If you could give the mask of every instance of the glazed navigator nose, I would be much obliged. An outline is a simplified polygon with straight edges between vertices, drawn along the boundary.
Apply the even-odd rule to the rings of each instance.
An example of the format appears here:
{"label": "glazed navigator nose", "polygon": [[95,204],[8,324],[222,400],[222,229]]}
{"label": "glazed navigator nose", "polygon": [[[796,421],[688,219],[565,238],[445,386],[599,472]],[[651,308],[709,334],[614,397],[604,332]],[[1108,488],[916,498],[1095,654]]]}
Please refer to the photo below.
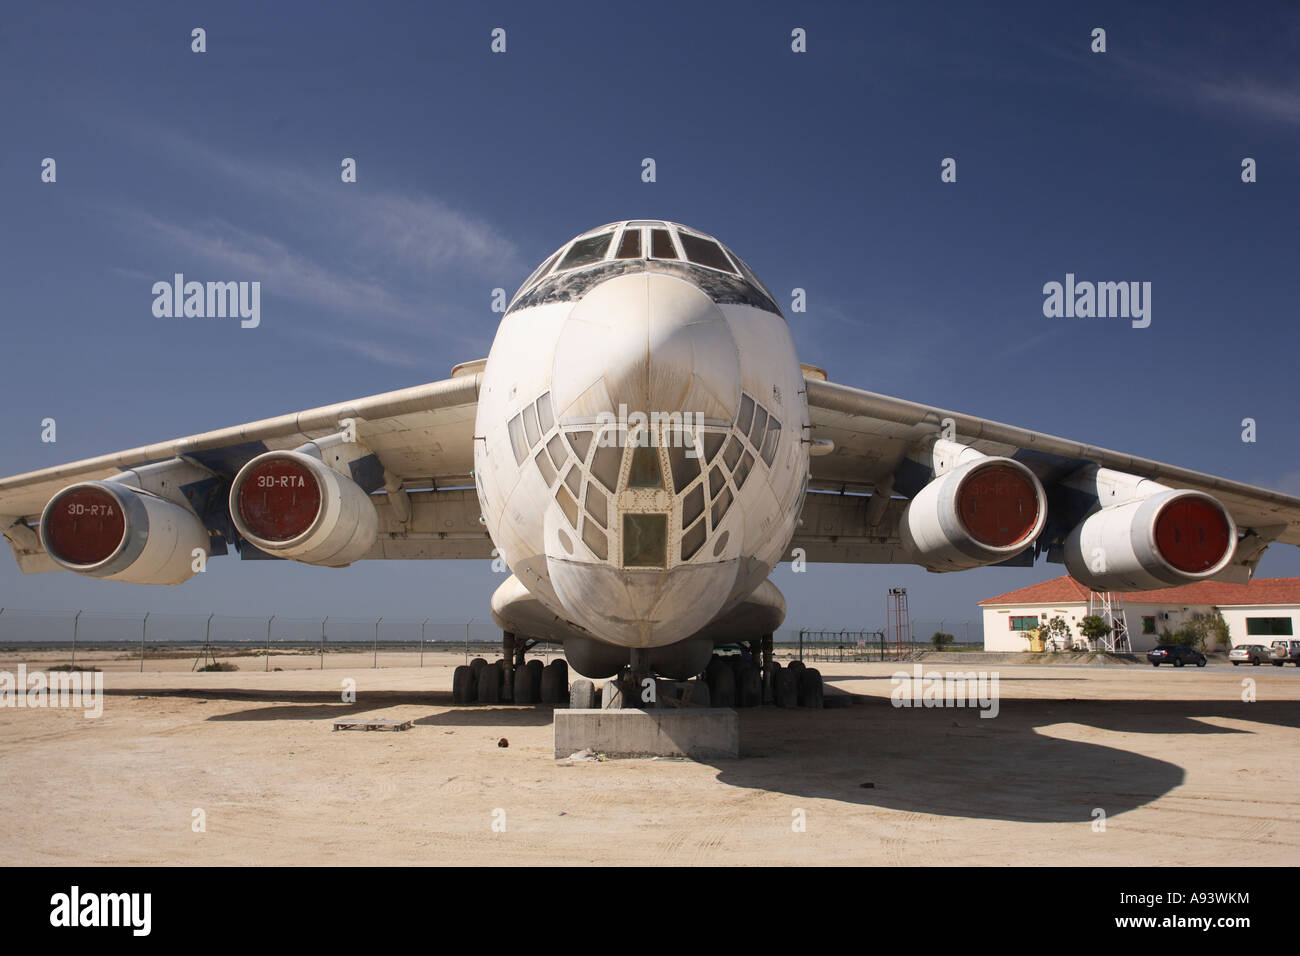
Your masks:
{"label": "glazed navigator nose", "polygon": [[616,277],[594,287],[574,306],[561,333],[555,353],[551,392],[560,421],[590,421],[601,414],[672,412],[694,413],[706,421],[729,423],[734,419],[740,396],[740,367],[738,350],[722,312],[709,296],[688,281],[667,275],[644,273]]}

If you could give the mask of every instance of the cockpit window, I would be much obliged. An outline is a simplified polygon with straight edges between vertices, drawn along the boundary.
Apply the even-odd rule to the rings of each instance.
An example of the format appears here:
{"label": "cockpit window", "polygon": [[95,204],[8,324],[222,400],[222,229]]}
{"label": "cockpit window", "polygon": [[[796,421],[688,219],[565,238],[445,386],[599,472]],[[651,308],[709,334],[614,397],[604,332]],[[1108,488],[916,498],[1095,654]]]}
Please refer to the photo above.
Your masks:
{"label": "cockpit window", "polygon": [[652,239],[651,255],[655,258],[662,259],[679,259],[669,232],[665,229],[655,229],[651,231]]}
{"label": "cockpit window", "polygon": [[604,233],[575,241],[560,263],[559,270],[563,271],[591,264],[604,258],[612,239],[612,233]]}
{"label": "cockpit window", "polygon": [[693,263],[727,272],[734,275],[735,271],[721,247],[714,241],[679,230],[678,237],[688,260]]}
{"label": "cockpit window", "polygon": [[624,232],[615,256],[616,259],[632,259],[641,258],[641,230],[629,227]]}

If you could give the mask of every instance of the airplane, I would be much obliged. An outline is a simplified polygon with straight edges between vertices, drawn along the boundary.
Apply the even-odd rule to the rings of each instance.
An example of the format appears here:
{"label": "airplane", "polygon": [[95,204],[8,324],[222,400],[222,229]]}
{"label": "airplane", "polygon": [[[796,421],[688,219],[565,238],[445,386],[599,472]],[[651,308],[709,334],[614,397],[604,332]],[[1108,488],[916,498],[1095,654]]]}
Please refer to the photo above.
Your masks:
{"label": "airplane", "polygon": [[[821,705],[823,690],[818,672],[775,664],[771,636],[785,618],[785,600],[769,575],[794,550],[808,562],[911,563],[941,573],[987,566],[1030,566],[1044,554],[1093,591],[1156,589],[1209,579],[1248,582],[1269,543],[1300,545],[1300,498],[1044,434],[833,383],[822,368],[801,364],[778,301],[743,260],[715,237],[670,221],[630,220],[599,226],[564,243],[529,276],[508,304],[487,358],[456,365],[447,379],[0,479],[0,527],[24,573],[63,569],[105,580],[179,585],[232,546],[242,559],[279,558],[332,568],[372,559],[501,559],[510,573],[490,600],[502,636],[502,660],[456,668],[453,701],[595,703],[594,679],[610,678],[603,703],[614,707],[648,677],[679,689],[682,703]],[[562,643],[566,664],[525,659],[536,642]],[[751,652],[739,667],[719,666],[715,648],[739,642]],[[567,666],[583,676],[569,688]]]}

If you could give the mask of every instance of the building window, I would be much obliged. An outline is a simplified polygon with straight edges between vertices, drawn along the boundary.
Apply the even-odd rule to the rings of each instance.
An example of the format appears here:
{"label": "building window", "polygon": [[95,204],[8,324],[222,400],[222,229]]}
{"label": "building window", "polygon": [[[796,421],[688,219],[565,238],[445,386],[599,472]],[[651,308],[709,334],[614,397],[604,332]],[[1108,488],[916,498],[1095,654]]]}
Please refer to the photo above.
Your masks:
{"label": "building window", "polygon": [[1156,618],[1153,616],[1142,616],[1142,634],[1156,634]]}
{"label": "building window", "polygon": [[1292,621],[1291,617],[1246,617],[1247,636],[1289,636],[1293,635]]}
{"label": "building window", "polygon": [[1013,631],[1025,631],[1030,630],[1039,626],[1039,620],[1037,616],[1011,616],[1009,619],[1009,629]]}

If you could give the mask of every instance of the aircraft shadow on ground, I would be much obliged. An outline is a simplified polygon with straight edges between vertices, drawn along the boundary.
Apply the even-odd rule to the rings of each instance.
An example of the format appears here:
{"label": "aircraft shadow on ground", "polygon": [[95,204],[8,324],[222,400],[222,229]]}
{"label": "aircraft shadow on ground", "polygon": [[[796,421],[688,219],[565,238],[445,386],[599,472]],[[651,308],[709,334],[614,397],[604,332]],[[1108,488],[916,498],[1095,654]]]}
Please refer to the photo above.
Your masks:
{"label": "aircraft shadow on ground", "polygon": [[[1203,734],[1251,735],[1249,729],[1218,727],[1203,720],[1222,718],[1300,728],[1300,704],[1293,702],[1003,700],[999,717],[987,719],[968,709],[895,709],[879,698],[857,698],[851,711],[861,718],[861,733],[839,733],[816,738],[817,713],[794,711],[741,711],[741,760],[706,761],[717,768],[719,781],[733,786],[908,812],[1019,822],[1091,822],[1098,807],[1109,817],[1154,802],[1185,782],[1186,772],[1176,763],[1179,751],[1194,748]],[[1069,740],[1039,728],[1075,724],[1114,732],[1170,735],[1168,761],[1107,744]]]}

